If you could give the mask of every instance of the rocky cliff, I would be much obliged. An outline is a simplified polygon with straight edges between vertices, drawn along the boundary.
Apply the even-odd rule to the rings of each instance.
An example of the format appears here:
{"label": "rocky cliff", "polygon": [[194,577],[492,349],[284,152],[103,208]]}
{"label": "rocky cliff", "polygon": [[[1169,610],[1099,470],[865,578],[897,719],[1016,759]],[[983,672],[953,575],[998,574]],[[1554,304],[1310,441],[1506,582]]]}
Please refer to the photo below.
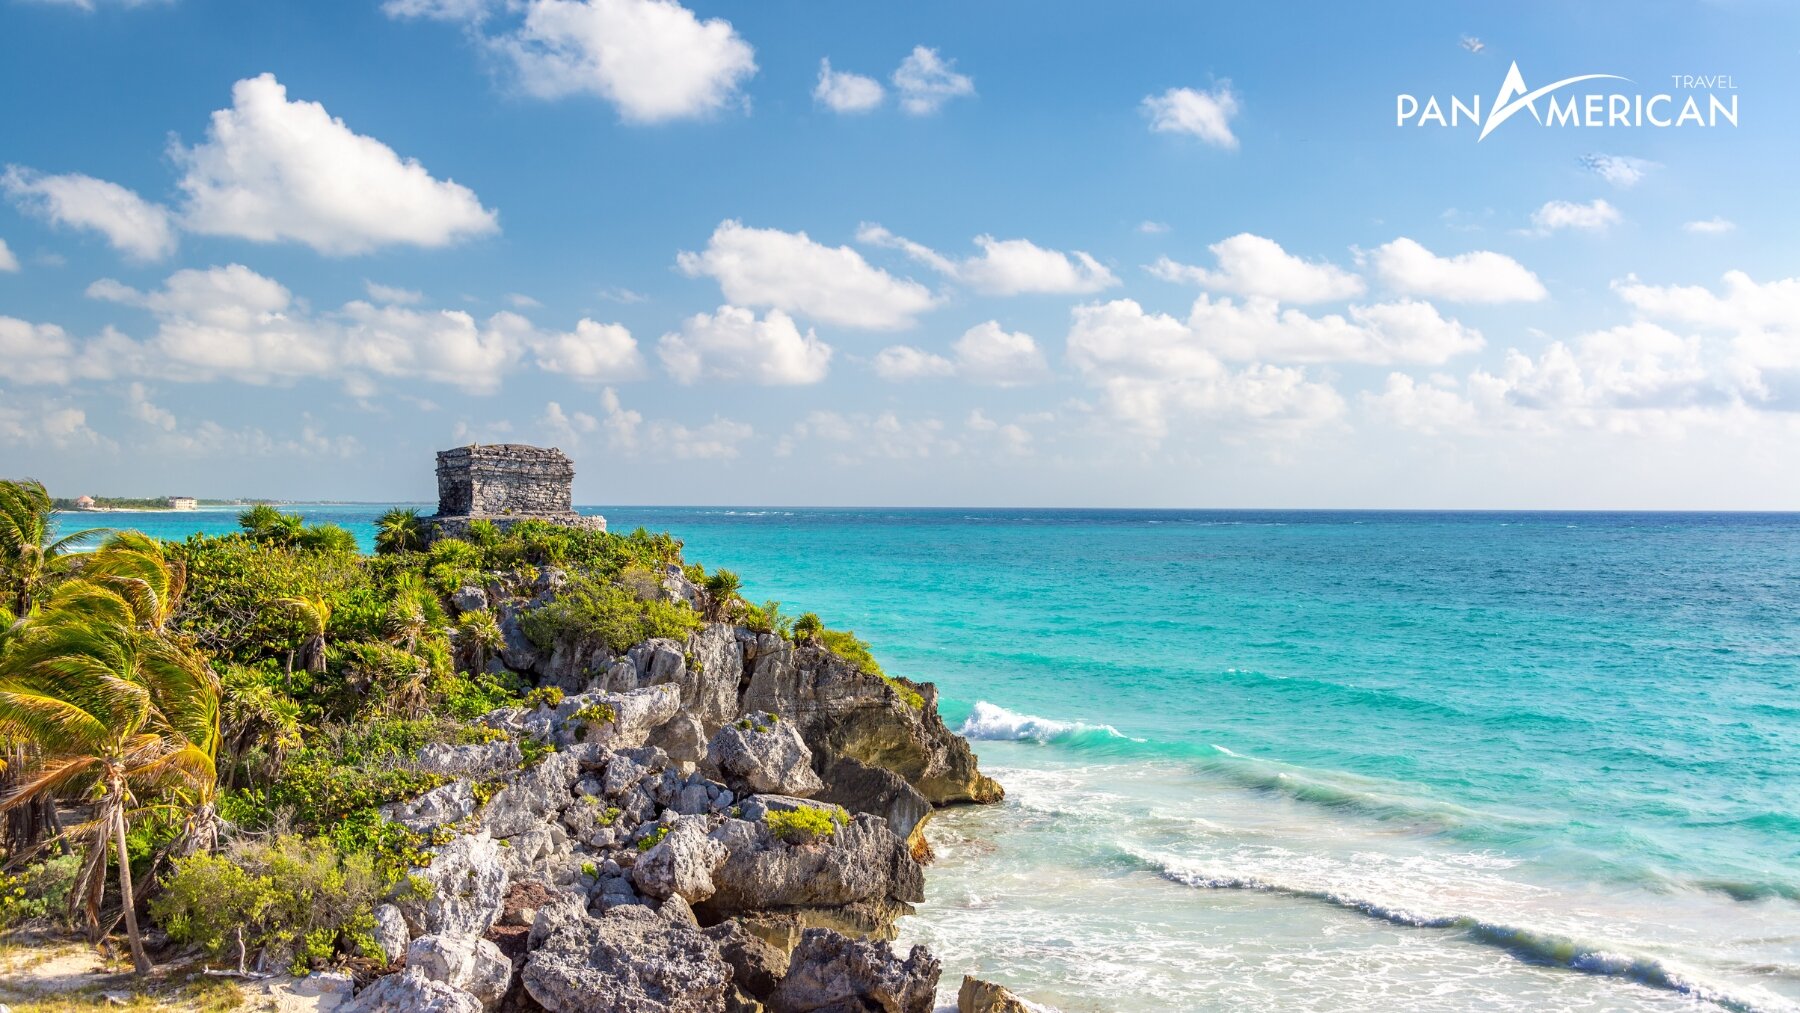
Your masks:
{"label": "rocky cliff", "polygon": [[[533,644],[522,632],[523,617],[553,598],[560,576],[546,571],[536,583],[537,597],[500,600],[473,586],[454,597],[459,609],[494,611],[506,641],[496,661],[557,692],[537,693],[535,706],[501,709],[481,718],[499,736],[481,745],[426,747],[419,764],[453,779],[422,797],[391,807],[388,817],[443,842],[417,873],[430,890],[379,910],[380,945],[404,967],[362,989],[349,1013],[427,1009],[447,1013],[539,1006],[559,1013],[864,1010],[921,1013],[932,1009],[939,963],[922,946],[903,956],[890,949],[894,922],[923,897],[923,827],[935,805],[999,800],[1001,787],[980,773],[973,754],[936,714],[936,688],[866,673],[822,647],[716,622],[679,641],[650,639],[619,652],[577,631],[549,644]],[[695,591],[673,568],[664,583],[666,594],[685,598]]]}

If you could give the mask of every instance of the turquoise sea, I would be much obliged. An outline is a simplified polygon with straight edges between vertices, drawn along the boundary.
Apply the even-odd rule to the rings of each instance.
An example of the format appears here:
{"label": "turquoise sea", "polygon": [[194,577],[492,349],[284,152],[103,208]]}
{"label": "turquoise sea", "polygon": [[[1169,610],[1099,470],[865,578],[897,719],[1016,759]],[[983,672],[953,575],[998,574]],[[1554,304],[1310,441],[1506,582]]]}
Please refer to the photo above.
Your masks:
{"label": "turquoise sea", "polygon": [[[616,531],[643,524],[684,538],[691,559],[740,571],[748,594],[819,614],[867,638],[890,671],[939,683],[947,721],[963,729],[1010,795],[1003,806],[940,813],[927,901],[901,938],[933,945],[951,991],[965,970],[1009,983],[1042,1003],[1071,1010],[1800,1010],[1800,515],[743,509],[601,508]],[[107,515],[164,537],[231,527],[230,513]],[[381,506],[294,508],[367,533]]]}

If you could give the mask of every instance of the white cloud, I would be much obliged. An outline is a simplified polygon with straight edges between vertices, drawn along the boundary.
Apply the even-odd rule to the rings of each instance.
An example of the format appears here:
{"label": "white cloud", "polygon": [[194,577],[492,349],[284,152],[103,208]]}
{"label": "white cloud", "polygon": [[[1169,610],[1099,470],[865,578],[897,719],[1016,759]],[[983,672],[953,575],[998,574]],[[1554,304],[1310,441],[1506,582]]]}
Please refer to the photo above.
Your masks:
{"label": "white cloud", "polygon": [[579,94],[593,94],[613,104],[625,122],[652,123],[703,116],[718,111],[738,98],[740,85],[757,71],[753,49],[724,18],[703,20],[674,0],[527,0],[523,23],[514,31],[487,41],[513,63],[522,89],[535,97],[553,99]]}
{"label": "white cloud", "polygon": [[901,345],[881,349],[874,361],[875,372],[883,379],[897,382],[934,377],[953,376],[957,366],[947,358],[914,347]]}
{"label": "white cloud", "polygon": [[1700,286],[1653,286],[1631,277],[1614,283],[1615,292],[1642,317],[1687,325],[1716,336],[1718,349],[1713,355],[1730,388],[1747,401],[1785,409],[1800,409],[1800,277],[1759,283],[1743,271],[1726,272],[1719,293]]}
{"label": "white cloud", "polygon": [[300,241],[327,255],[360,254],[395,243],[435,248],[498,230],[496,214],[482,206],[473,191],[452,181],[435,179],[417,160],[403,159],[381,141],[355,133],[316,102],[288,101],[286,89],[269,73],[234,84],[232,108],[214,112],[206,141],[189,150],[177,146],[172,153],[185,169],[180,185],[188,197],[182,213],[186,227],[199,233],[234,236],[261,242]]}
{"label": "white cloud", "polygon": [[1156,132],[1185,133],[1217,147],[1235,151],[1240,145],[1231,128],[1231,122],[1240,110],[1240,104],[1228,81],[1222,81],[1210,92],[1186,88],[1171,88],[1160,95],[1146,96],[1140,106],[1151,121],[1151,129]]}
{"label": "white cloud", "polygon": [[1044,356],[1032,336],[1023,332],[1008,332],[996,321],[991,320],[970,328],[953,346],[959,375],[973,382],[1005,387],[1032,383],[1043,378],[1049,372]]}
{"label": "white cloud", "polygon": [[998,440],[1004,452],[1017,456],[1029,455],[1032,451],[1033,435],[1027,428],[1017,422],[1003,423],[989,417],[979,409],[974,409],[964,424],[971,433],[989,434]]}
{"label": "white cloud", "polygon": [[600,291],[597,296],[605,301],[628,305],[641,303],[647,300],[646,296],[628,288],[620,287],[612,287]]}
{"label": "white cloud", "polygon": [[540,336],[532,340],[532,344],[538,366],[545,371],[569,375],[584,380],[601,382],[635,379],[643,375],[645,366],[636,341],[627,328],[619,324],[603,324],[584,318],[577,323],[574,331]]}
{"label": "white cloud", "polygon": [[62,358],[71,375],[94,374],[96,362],[114,363],[115,374],[152,376],[184,382],[224,378],[252,384],[282,384],[304,379],[337,379],[362,397],[374,391],[368,377],[413,378],[454,386],[473,393],[491,393],[531,354],[538,368],[587,380],[628,379],[642,374],[644,365],[634,340],[623,327],[582,319],[570,333],[545,333],[514,312],[499,312],[481,321],[462,311],[419,309],[397,303],[350,302],[334,312],[318,314],[281,284],[238,264],[204,270],[182,270],[170,276],[159,290],[143,292],[109,279],[98,280],[87,290],[90,297],[146,309],[157,322],[155,335],[140,344],[109,333]]}
{"label": "white cloud", "polygon": [[171,254],[177,246],[177,237],[169,212],[164,207],[144,200],[131,190],[114,183],[79,174],[46,175],[18,166],[9,166],[0,179],[0,186],[19,208],[60,226],[94,230],[104,235],[110,245],[130,259],[141,262],[157,261]]}
{"label": "white cloud", "polygon": [[869,264],[849,246],[829,247],[813,242],[804,232],[790,233],[774,229],[749,228],[734,219],[720,223],[703,253],[681,252],[677,265],[690,277],[709,276],[717,280],[725,299],[734,304],[774,308],[842,326],[872,329],[898,329],[913,326],[916,315],[936,304],[930,291],[914,281],[899,279]]}
{"label": "white cloud", "polygon": [[517,293],[508,293],[505,297],[506,302],[516,308],[521,309],[541,308],[543,304],[538,300],[528,295]]}
{"label": "white cloud", "polygon": [[39,324],[0,314],[0,376],[9,383],[32,385],[63,385],[78,379],[104,379],[113,376],[121,363],[114,363],[107,353],[124,340],[111,332],[100,340],[83,344],[73,339],[60,327],[53,324]]}
{"label": "white cloud", "polygon": [[56,400],[22,400],[0,388],[0,442],[10,448],[24,449],[42,444],[55,449],[83,448],[107,450],[117,450],[115,445],[88,426],[85,411]]}
{"label": "white cloud", "polygon": [[423,293],[415,290],[385,285],[365,280],[365,289],[371,300],[378,303],[411,305],[423,301]]}
{"label": "white cloud", "polygon": [[1546,298],[1547,292],[1537,276],[1513,258],[1492,251],[1477,251],[1445,257],[1438,256],[1414,240],[1402,237],[1376,248],[1368,257],[1377,276],[1390,287],[1403,293],[1470,303],[1532,302]]}
{"label": "white cloud", "polygon": [[566,412],[559,402],[551,401],[546,404],[545,413],[538,421],[539,427],[548,434],[552,443],[559,447],[572,449],[579,446],[582,434],[595,432],[601,424],[594,416],[580,411]]}
{"label": "white cloud", "polygon": [[19,269],[19,263],[16,257],[10,249],[4,239],[0,239],[0,273],[16,273]]}
{"label": "white cloud", "polygon": [[834,71],[828,58],[821,58],[818,82],[813,92],[814,100],[838,113],[861,113],[871,111],[880,105],[885,96],[885,91],[880,83],[873,78],[848,72]]}
{"label": "white cloud", "polygon": [[772,310],[759,322],[752,310],[726,305],[713,314],[698,313],[684,321],[681,331],[664,334],[659,343],[659,355],[671,376],[681,384],[693,384],[705,378],[762,385],[802,385],[820,382],[826,377],[833,349],[818,339],[810,328],[802,335],[792,318],[779,310]]}
{"label": "white cloud", "polygon": [[957,261],[923,245],[895,235],[879,225],[865,223],[858,229],[857,241],[869,245],[898,249],[936,271],[987,295],[1012,295],[1030,293],[1086,294],[1096,292],[1119,283],[1111,271],[1083,250],[1067,253],[1040,247],[1026,239],[997,240],[988,235],[977,236],[974,241],[983,253]]}
{"label": "white cloud", "polygon": [[608,387],[601,391],[601,404],[605,414],[602,426],[607,435],[609,444],[614,450],[633,451],[637,445],[639,428],[643,420],[642,414],[635,410],[624,408],[614,388]]}
{"label": "white cloud", "polygon": [[178,421],[172,413],[150,401],[145,384],[134,382],[128,388],[127,406],[133,418],[153,428],[165,431],[174,431]]}
{"label": "white cloud", "polygon": [[1166,223],[1152,220],[1144,220],[1136,228],[1137,233],[1148,235],[1156,235],[1165,234],[1171,231],[1171,226]]}
{"label": "white cloud", "polygon": [[1640,158],[1599,153],[1590,153],[1577,160],[1581,166],[1598,175],[1609,183],[1622,188],[1628,188],[1641,181],[1648,172],[1660,167],[1659,163]]}
{"label": "white cloud", "polygon": [[385,0],[381,7],[383,13],[392,18],[401,19],[421,18],[431,20],[477,22],[486,18],[491,12],[492,0]]}
{"label": "white cloud", "polygon": [[1181,264],[1164,256],[1147,269],[1154,275],[1167,281],[1196,284],[1208,288],[1296,303],[1335,301],[1361,295],[1365,285],[1360,277],[1328,263],[1308,261],[1288,253],[1274,240],[1243,232],[1209,246],[1219,263],[1216,270]]}
{"label": "white cloud", "polygon": [[1588,203],[1580,203],[1558,200],[1549,201],[1533,212],[1531,219],[1537,234],[1542,235],[1565,229],[1600,232],[1622,220],[1617,209],[1605,200],[1598,198]]}
{"label": "white cloud", "polygon": [[749,424],[725,418],[716,418],[710,422],[697,427],[671,422],[655,422],[649,428],[649,441],[662,452],[683,460],[722,460],[740,457],[740,446],[755,435],[754,428]]}
{"label": "white cloud", "polygon": [[957,376],[974,383],[1005,387],[1027,385],[1047,377],[1048,367],[1044,356],[1033,337],[1023,332],[1008,332],[996,321],[987,321],[970,328],[952,345],[953,359],[910,346],[893,346],[883,349],[874,360],[875,371],[882,378],[893,382],[935,377]]}
{"label": "white cloud", "polygon": [[[94,12],[100,4],[95,0],[33,0],[36,2],[88,12]],[[175,0],[110,0],[115,6],[130,9],[161,4],[172,4]],[[101,3],[109,0],[100,0]]]}
{"label": "white cloud", "polygon": [[1689,233],[1705,235],[1720,235],[1733,231],[1736,227],[1735,223],[1722,217],[1716,216],[1708,219],[1685,222],[1682,228]]}
{"label": "white cloud", "polygon": [[1314,317],[1296,309],[1283,309],[1271,299],[1251,299],[1240,304],[1228,299],[1201,295],[1194,305],[1186,326],[1203,346],[1227,359],[1310,363],[1343,362],[1386,364],[1406,362],[1436,364],[1483,347],[1481,333],[1454,320],[1445,320],[1430,303],[1410,300],[1348,307],[1348,317],[1336,314]]}
{"label": "white cloud", "polygon": [[887,461],[918,460],[958,456],[963,450],[960,442],[946,433],[946,425],[933,417],[906,419],[891,411],[875,414],[814,410],[794,426],[778,447],[777,454],[791,454],[797,444],[809,442],[819,445],[834,464],[847,465],[873,459]]}
{"label": "white cloud", "polygon": [[1421,383],[1404,373],[1390,373],[1382,392],[1364,392],[1362,402],[1376,414],[1402,427],[1432,434],[1448,430],[1460,430],[1473,424],[1476,418],[1475,406],[1456,391],[1429,383]]}
{"label": "white cloud", "polygon": [[921,116],[935,113],[950,99],[973,95],[975,91],[972,79],[954,70],[954,61],[941,59],[936,49],[919,45],[914,48],[892,75],[892,82],[899,93],[901,109],[910,115]]}
{"label": "white cloud", "polygon": [[1146,314],[1134,300],[1125,299],[1075,308],[1067,342],[1069,359],[1086,381],[1100,390],[1103,411],[1122,425],[1153,440],[1165,437],[1179,418],[1195,418],[1229,424],[1296,429],[1306,429],[1339,416],[1343,399],[1328,385],[1310,380],[1302,370],[1255,363],[1235,372],[1227,367],[1187,325],[1164,314]]}
{"label": "white cloud", "polygon": [[1471,53],[1478,54],[1484,51],[1487,47],[1485,43],[1480,39],[1474,36],[1464,35],[1460,41],[1460,46],[1467,51]]}

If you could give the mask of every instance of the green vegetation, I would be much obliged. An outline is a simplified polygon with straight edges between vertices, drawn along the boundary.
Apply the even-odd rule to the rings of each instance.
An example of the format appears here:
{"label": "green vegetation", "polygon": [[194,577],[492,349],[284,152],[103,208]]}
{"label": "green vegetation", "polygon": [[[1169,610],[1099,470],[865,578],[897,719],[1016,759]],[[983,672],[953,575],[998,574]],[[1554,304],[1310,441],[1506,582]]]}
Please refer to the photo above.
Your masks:
{"label": "green vegetation", "polygon": [[769,810],[763,820],[773,835],[789,844],[804,844],[832,836],[840,825],[849,823],[848,813],[840,807],[833,813],[811,806],[802,806],[792,810]]}
{"label": "green vegetation", "polygon": [[[536,687],[496,663],[507,641],[491,601],[537,599],[519,618],[524,635],[545,648],[572,639],[597,639],[620,651],[652,637],[683,642],[710,617],[829,649],[866,671],[881,674],[864,644],[809,615],[790,620],[777,602],[747,603],[737,574],[682,564],[680,542],[666,534],[597,532],[526,520],[507,529],[477,522],[464,537],[425,543],[429,533],[415,511],[395,510],[380,519],[374,555],[363,555],[350,532],[266,505],[245,508],[234,533],[163,543],[136,533],[57,533],[47,492],[35,482],[0,482],[0,869],[0,925],[55,919],[99,935],[122,923],[137,967],[146,966],[137,914],[145,909],[171,940],[235,962],[242,955],[300,969],[355,956],[385,961],[370,939],[373,905],[418,889],[409,874],[450,831],[419,834],[381,818],[381,809],[447,783],[416,760],[424,745],[494,742],[507,734],[471,721],[499,707],[562,705],[562,690]],[[842,822],[813,814],[770,817],[783,835],[817,839]],[[572,717],[596,727],[618,721],[614,706],[596,702]],[[553,743],[527,737],[516,743],[527,767],[555,751]],[[698,608],[672,594],[672,566],[696,583]],[[496,776],[475,786],[483,803],[507,783]],[[470,586],[484,591],[466,612],[455,605]],[[646,851],[668,832],[659,826],[636,841]],[[610,806],[596,817],[611,827],[623,814]]]}
{"label": "green vegetation", "polygon": [[663,840],[668,835],[670,828],[666,825],[657,825],[636,842],[636,848],[640,853],[648,851]]}

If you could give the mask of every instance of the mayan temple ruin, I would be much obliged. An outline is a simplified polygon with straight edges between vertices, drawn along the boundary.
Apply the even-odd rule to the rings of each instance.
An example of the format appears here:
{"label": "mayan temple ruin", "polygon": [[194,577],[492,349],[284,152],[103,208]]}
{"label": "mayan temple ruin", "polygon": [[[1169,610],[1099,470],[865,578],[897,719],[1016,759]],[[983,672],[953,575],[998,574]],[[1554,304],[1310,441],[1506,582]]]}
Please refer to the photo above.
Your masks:
{"label": "mayan temple ruin", "polygon": [[605,530],[604,517],[577,515],[572,506],[573,462],[558,449],[518,444],[470,445],[437,453],[438,513],[425,520],[435,536],[458,536],[466,533],[471,521],[489,520],[504,530],[522,520],[541,520],[569,526]]}

